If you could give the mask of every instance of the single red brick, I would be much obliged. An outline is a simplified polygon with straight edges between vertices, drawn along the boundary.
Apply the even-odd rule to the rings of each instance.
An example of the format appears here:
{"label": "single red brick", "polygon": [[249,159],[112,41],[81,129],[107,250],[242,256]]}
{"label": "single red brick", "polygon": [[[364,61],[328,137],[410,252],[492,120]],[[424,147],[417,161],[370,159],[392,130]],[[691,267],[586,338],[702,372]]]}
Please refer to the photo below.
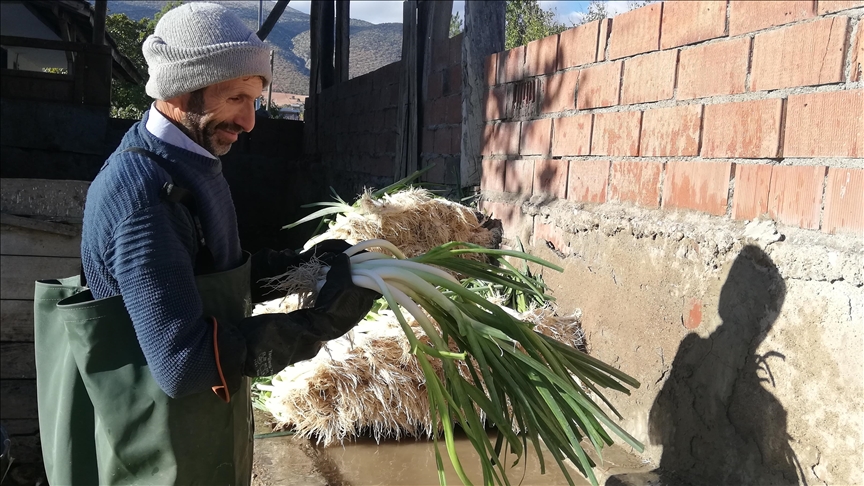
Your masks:
{"label": "single red brick", "polygon": [[518,235],[522,233],[522,228],[527,224],[532,224],[531,217],[523,215],[520,207],[516,205],[482,200],[481,207],[485,214],[489,215],[493,218],[501,220],[505,236]]}
{"label": "single red brick", "polygon": [[526,49],[525,72],[526,77],[548,74],[555,72],[557,61],[558,35],[555,35],[529,42]]}
{"label": "single red brick", "polygon": [[609,200],[614,201],[631,201],[643,206],[655,208],[659,207],[659,198],[660,178],[663,167],[662,163],[646,161],[613,161],[611,166]]}
{"label": "single red brick", "polygon": [[661,24],[662,3],[653,3],[641,8],[617,15],[613,20],[613,26],[609,49],[609,59],[613,60],[659,49],[660,30]]}
{"label": "single red brick", "polygon": [[825,198],[825,213],[822,225],[822,231],[833,234],[840,232],[846,232],[860,235],[864,234],[864,169],[849,169],[832,167],[828,169],[828,177]]}
{"label": "single red brick", "polygon": [[678,50],[670,50],[643,55],[625,60],[623,70],[623,80],[621,90],[621,104],[623,105],[671,99],[674,93]]}
{"label": "single red brick", "polygon": [[548,77],[545,81],[544,92],[541,108],[542,113],[551,113],[575,109],[576,91],[579,74],[575,69],[570,71],[560,72]]}
{"label": "single red brick", "polygon": [[554,119],[553,125],[552,148],[552,156],[561,156],[588,155],[590,151],[592,124],[592,116],[591,113]]}
{"label": "single red brick", "polygon": [[600,20],[587,23],[565,31],[560,34],[558,48],[558,60],[557,69],[562,70],[571,67],[578,66],[595,62],[597,57],[598,37],[600,25]]}
{"label": "single red brick", "polygon": [[481,164],[482,169],[481,176],[481,191],[504,191],[505,171],[505,161],[501,160],[484,159]]}
{"label": "single red brick", "polygon": [[462,61],[462,42],[465,35],[461,33],[455,36],[454,36],[449,39],[449,63],[451,66],[456,65],[461,65]]}
{"label": "single red brick", "polygon": [[421,137],[422,141],[421,145],[423,154],[429,154],[434,153],[434,130],[430,129],[423,129]]}
{"label": "single red brick", "polygon": [[462,117],[462,101],[461,92],[444,98],[446,109],[446,115],[443,123],[454,124],[461,123]]}
{"label": "single red brick", "polygon": [[743,93],[745,91],[750,41],[749,37],[740,39],[728,40],[681,50],[678,65],[678,82],[677,99],[687,99]]}
{"label": "single red brick", "polygon": [[443,80],[442,95],[447,96],[453,94],[461,93],[462,83],[462,66],[450,66],[442,73],[444,77]]}
{"label": "single red brick", "polygon": [[638,111],[600,113],[594,114],[594,121],[592,133],[591,155],[635,156],[639,154],[639,141],[642,112]]}
{"label": "single red brick", "polygon": [[440,127],[435,131],[434,140],[434,152],[438,154],[445,154],[449,153],[451,141],[450,139],[451,133],[451,127]]}
{"label": "single red brick", "polygon": [[524,122],[522,128],[520,150],[520,155],[539,155],[548,154],[550,150],[550,144],[552,120],[547,118],[538,120]]}
{"label": "single red brick", "polygon": [[754,41],[751,74],[751,90],[754,91],[842,82],[845,57],[847,27],[849,21],[848,17],[832,17],[812,22],[795,25],[755,35]]}
{"label": "single red brick", "polygon": [[525,46],[520,46],[498,54],[498,83],[507,83],[522,80],[524,76],[524,68]]}
{"label": "single red brick", "polygon": [[818,13],[821,15],[854,8],[864,6],[864,1],[860,0],[818,0]]}
{"label": "single red brick", "polygon": [[446,68],[450,64],[449,59],[449,45],[442,43],[437,43],[432,46],[432,71],[440,71]]}
{"label": "single red brick", "polygon": [[451,145],[449,153],[457,156],[461,154],[462,150],[461,146],[462,138],[462,125],[458,125],[451,128]]}
{"label": "single red brick", "polygon": [[495,147],[494,145],[496,141],[495,136],[496,129],[496,125],[490,124],[486,124],[483,128],[483,138],[481,146],[481,155],[487,156],[490,155],[495,154]]}
{"label": "single red brick", "polygon": [[855,82],[864,80],[864,24],[859,23],[856,35],[852,45],[852,58],[850,74],[850,81]]}
{"label": "single red brick", "polygon": [[497,75],[498,71],[497,68],[498,54],[496,53],[487,57],[484,62],[484,69],[485,79],[488,87],[497,84]]}
{"label": "single red brick", "polygon": [[744,102],[709,105],[705,105],[701,156],[709,158],[733,157],[752,158],[773,158],[779,156],[780,132],[783,100],[777,98]]}
{"label": "single red brick", "polygon": [[505,117],[506,86],[502,85],[500,86],[494,86],[489,89],[486,94],[484,107],[485,115],[485,120],[495,120],[503,118]]}
{"label": "single red brick", "polygon": [[725,32],[726,14],[726,3],[715,1],[666,1],[663,6],[661,36],[661,49],[666,49],[694,43],[723,36]]}
{"label": "single red brick", "polygon": [[640,156],[674,156],[699,155],[699,145],[702,110],[702,105],[683,105],[644,111],[640,143]]}
{"label": "single red brick", "polygon": [[864,157],[864,90],[857,90],[791,95],[787,103],[785,139],[783,154],[787,157],[833,156],[838,157]]}
{"label": "single red brick", "polygon": [[773,166],[768,209],[769,216],[782,223],[796,226],[807,229],[818,229],[826,168],[822,166]]}
{"label": "single red brick", "polygon": [[597,61],[599,62],[607,59],[606,54],[611,26],[612,18],[600,19],[597,52]]}
{"label": "single red brick", "polygon": [[443,94],[443,77],[446,72],[440,71],[435,71],[430,73],[427,79],[427,90],[426,99],[430,101],[440,98]]}
{"label": "single red brick", "polygon": [[578,80],[578,84],[576,96],[577,100],[577,109],[589,109],[617,105],[619,100],[619,86],[623,63],[620,61],[603,64],[580,70]]}
{"label": "single red brick", "polygon": [[715,215],[726,215],[729,184],[731,173],[732,162],[695,162],[674,161],[667,163],[663,187],[662,208],[692,209]]}
{"label": "single red brick", "polygon": [[754,164],[736,164],[732,212],[733,219],[747,220],[754,219],[768,212],[768,201],[772,169],[772,165]]}
{"label": "single red brick", "polygon": [[533,194],[547,194],[557,198],[564,199],[566,195],[568,171],[568,162],[563,160],[536,160],[534,164],[534,169]]}
{"label": "single red brick", "polygon": [[425,124],[428,126],[441,124],[446,122],[448,116],[447,109],[448,108],[446,98],[439,98],[431,101],[428,111],[429,115],[429,121]]}
{"label": "single red brick", "polygon": [[520,122],[505,122],[496,125],[493,135],[492,154],[499,155],[513,155],[518,154],[520,139]]}
{"label": "single red brick", "polygon": [[770,27],[795,22],[815,16],[814,1],[810,0],[802,1],[793,1],[789,0],[775,1],[731,0],[730,6],[729,35],[734,36],[745,33],[757,31]]}
{"label": "single red brick", "polygon": [[528,195],[532,194],[534,171],[534,161],[530,160],[507,160],[505,163],[505,171],[504,190],[507,192]]}
{"label": "single red brick", "polygon": [[569,167],[568,178],[567,199],[573,201],[597,203],[601,203],[605,202],[610,170],[610,160],[572,160]]}
{"label": "single red brick", "polygon": [[569,246],[567,243],[562,230],[553,224],[548,224],[540,221],[538,216],[535,220],[533,235],[533,246],[552,244],[551,245],[554,249],[566,255],[569,253]]}

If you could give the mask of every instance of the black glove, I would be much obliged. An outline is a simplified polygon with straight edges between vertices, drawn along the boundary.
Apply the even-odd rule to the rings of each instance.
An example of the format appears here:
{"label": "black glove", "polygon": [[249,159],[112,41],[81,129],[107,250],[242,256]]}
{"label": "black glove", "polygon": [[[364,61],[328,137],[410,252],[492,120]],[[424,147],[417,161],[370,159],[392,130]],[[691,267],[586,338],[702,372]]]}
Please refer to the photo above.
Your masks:
{"label": "black glove", "polygon": [[345,334],[367,315],[374,301],[381,296],[376,292],[355,286],[352,281],[349,256],[341,253],[333,257],[325,284],[319,294],[314,308],[300,310],[285,314],[267,314],[249,317],[240,322],[238,330],[245,340],[247,352],[242,374],[252,377],[273,375],[291,364],[314,357],[318,352],[323,342],[337,338]]}
{"label": "black glove", "polygon": [[284,297],[284,293],[265,286],[266,280],[283,274],[291,268],[295,268],[316,258],[328,265],[336,255],[340,254],[352,246],[343,240],[331,239],[317,244],[308,250],[298,254],[290,250],[275,251],[271,249],[263,249],[251,256],[251,295],[253,304]]}

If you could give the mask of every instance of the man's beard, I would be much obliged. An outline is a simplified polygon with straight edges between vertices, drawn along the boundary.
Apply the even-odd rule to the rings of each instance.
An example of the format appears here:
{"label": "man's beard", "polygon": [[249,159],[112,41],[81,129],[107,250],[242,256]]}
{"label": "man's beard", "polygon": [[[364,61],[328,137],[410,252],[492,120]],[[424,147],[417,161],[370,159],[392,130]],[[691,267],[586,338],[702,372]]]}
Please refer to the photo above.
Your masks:
{"label": "man's beard", "polygon": [[189,137],[212,154],[218,157],[226,154],[231,150],[232,143],[224,143],[219,140],[217,131],[221,129],[238,133],[242,131],[242,127],[236,124],[227,121],[219,123],[212,114],[206,114],[204,107],[203,91],[199,90],[191,93],[188,109],[182,123]]}

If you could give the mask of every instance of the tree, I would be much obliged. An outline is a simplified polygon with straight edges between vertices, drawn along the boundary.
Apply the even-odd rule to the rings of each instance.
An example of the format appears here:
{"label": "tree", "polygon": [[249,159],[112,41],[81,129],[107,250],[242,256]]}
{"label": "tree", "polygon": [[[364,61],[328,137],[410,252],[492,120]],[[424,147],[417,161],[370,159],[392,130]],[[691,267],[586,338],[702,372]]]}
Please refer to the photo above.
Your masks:
{"label": "tree", "polygon": [[563,32],[567,27],[556,20],[556,12],[543,10],[537,0],[507,0],[505,12],[505,49],[509,49],[523,45],[535,40]]}
{"label": "tree", "polygon": [[[168,11],[182,4],[182,1],[170,1],[151,19],[145,18],[135,21],[124,14],[114,14],[106,16],[106,31],[115,41],[119,51],[127,57],[138,70],[146,81],[147,77],[147,66],[142,50],[142,45],[146,38],[153,33],[160,18]],[[149,108],[152,100],[146,93],[144,85],[140,85],[115,78],[112,82],[111,103],[111,118],[140,119]]]}
{"label": "tree", "polygon": [[451,17],[449,31],[449,37],[453,37],[459,34],[463,31],[463,21],[458,11],[457,13],[452,14]]}
{"label": "tree", "polygon": [[[591,0],[587,8],[586,14],[577,21],[572,23],[574,26],[581,25],[597,20],[604,19],[610,17],[608,9],[608,0]],[[628,0],[627,5],[628,11],[640,8],[659,0]]]}

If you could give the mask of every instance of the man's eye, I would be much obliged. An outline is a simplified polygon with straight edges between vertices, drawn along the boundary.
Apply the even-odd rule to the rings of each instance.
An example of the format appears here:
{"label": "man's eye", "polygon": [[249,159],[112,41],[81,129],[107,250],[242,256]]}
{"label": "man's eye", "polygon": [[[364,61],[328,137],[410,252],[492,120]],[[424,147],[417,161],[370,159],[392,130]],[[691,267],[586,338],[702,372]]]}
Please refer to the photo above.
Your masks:
{"label": "man's eye", "polygon": [[229,101],[234,102],[238,102],[240,101],[240,97],[231,97],[230,96]]}

